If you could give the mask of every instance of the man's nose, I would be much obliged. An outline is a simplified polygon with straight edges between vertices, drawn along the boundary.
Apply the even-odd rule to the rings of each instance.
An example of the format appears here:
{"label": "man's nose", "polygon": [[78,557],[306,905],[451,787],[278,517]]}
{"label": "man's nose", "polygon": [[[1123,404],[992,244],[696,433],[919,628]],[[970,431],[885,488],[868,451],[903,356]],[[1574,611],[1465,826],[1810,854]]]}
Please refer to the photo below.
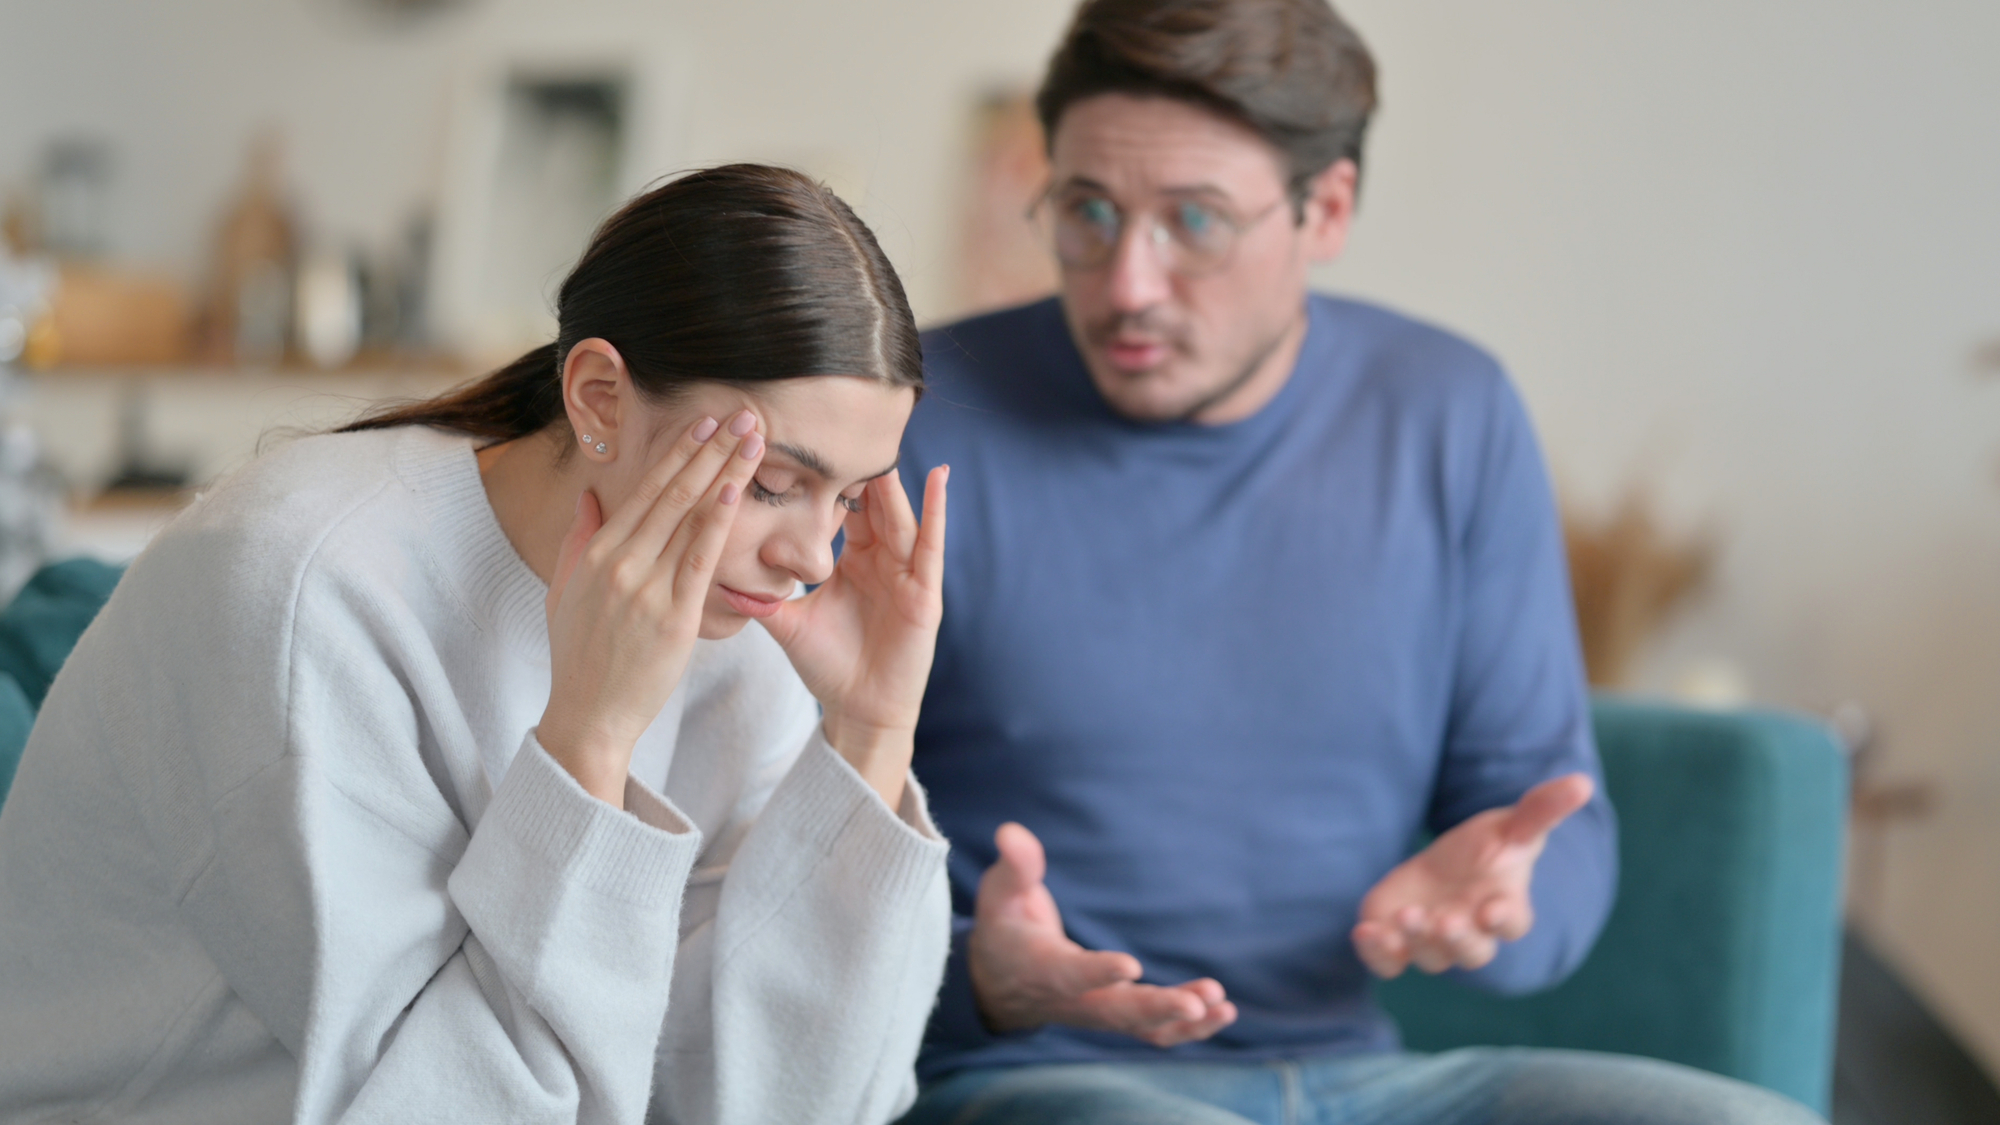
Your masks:
{"label": "man's nose", "polygon": [[1109,268],[1109,296],[1114,309],[1123,313],[1136,313],[1159,304],[1169,296],[1170,278],[1165,257],[1161,228],[1153,221],[1140,220],[1132,223],[1122,232]]}

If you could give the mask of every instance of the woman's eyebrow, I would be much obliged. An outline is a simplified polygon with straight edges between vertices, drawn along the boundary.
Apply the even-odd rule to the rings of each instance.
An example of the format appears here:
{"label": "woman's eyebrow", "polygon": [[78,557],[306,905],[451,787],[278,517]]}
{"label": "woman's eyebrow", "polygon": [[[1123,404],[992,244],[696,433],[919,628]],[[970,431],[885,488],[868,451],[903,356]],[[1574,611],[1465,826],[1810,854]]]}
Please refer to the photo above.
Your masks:
{"label": "woman's eyebrow", "polygon": [[[814,450],[785,442],[772,442],[769,448],[784,455],[802,468],[827,481],[838,479],[834,469]],[[872,480],[896,471],[897,466],[893,464],[863,479]]]}
{"label": "woman's eyebrow", "polygon": [[785,442],[774,442],[769,446],[772,450],[781,453],[801,467],[824,479],[831,480],[834,474],[830,465],[813,450]]}

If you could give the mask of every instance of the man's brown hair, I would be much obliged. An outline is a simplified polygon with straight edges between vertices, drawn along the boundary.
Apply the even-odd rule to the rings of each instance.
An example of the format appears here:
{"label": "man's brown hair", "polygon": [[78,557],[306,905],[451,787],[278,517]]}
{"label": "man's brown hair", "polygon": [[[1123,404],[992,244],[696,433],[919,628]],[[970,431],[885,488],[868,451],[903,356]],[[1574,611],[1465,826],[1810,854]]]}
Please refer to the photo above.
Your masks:
{"label": "man's brown hair", "polygon": [[1280,150],[1287,164],[1287,186],[1296,210],[1303,205],[1311,179],[1344,157],[1360,167],[1364,135],[1376,102],[1374,60],[1359,37],[1324,0],[1084,0],[1052,59],[1036,100],[1037,113],[1051,145],[1061,114],[1076,101],[1104,93],[1163,96],[1191,102],[1248,126]]}

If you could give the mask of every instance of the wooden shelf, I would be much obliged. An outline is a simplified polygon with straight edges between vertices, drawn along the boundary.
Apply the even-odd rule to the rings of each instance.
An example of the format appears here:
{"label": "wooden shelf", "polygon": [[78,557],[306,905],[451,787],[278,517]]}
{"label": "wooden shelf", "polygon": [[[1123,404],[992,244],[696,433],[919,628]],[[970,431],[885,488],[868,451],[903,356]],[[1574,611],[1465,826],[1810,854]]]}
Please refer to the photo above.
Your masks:
{"label": "wooden shelf", "polygon": [[32,379],[58,381],[184,380],[188,381],[315,382],[384,382],[405,381],[427,384],[445,384],[471,378],[479,373],[458,361],[432,357],[412,357],[408,360],[358,363],[328,370],[305,364],[285,364],[266,366],[211,364],[60,366],[23,372]]}

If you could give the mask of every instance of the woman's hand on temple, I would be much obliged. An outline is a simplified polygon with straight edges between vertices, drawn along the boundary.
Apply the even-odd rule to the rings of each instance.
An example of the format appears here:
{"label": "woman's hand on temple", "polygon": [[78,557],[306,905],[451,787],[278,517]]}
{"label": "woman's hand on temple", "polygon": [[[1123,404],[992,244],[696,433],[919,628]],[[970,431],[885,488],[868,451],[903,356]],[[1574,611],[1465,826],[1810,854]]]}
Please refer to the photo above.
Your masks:
{"label": "woman's hand on temple", "polygon": [[926,481],[923,520],[919,523],[895,472],[869,482],[862,511],[847,516],[843,552],[830,578],[809,595],[789,602],[765,622],[823,708],[827,740],[893,808],[899,806],[913,748],[914,729],[928,679],[941,617],[948,467],[933,468]]}
{"label": "woman's hand on temple", "polygon": [[747,483],[762,459],[764,443],[748,410],[722,425],[709,418],[690,428],[607,519],[594,494],[581,494],[575,519],[563,545],[547,597],[551,654],[551,695],[536,735],[541,744],[589,793],[621,807],[633,746],[662,709],[687,667],[715,569]]}

